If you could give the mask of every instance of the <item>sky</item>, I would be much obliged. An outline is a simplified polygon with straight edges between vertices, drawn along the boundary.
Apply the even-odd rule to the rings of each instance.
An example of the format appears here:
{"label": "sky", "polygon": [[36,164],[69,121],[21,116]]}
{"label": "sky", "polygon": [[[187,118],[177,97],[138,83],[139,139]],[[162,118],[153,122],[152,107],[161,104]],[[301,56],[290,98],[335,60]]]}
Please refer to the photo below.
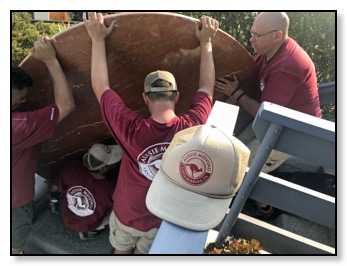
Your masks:
{"label": "sky", "polygon": [[[11,58],[10,41],[10,11],[30,11],[50,10],[65,11],[81,11],[81,2],[86,10],[120,10],[135,11],[134,6],[137,11],[179,11],[183,10],[188,11],[228,11],[257,10],[296,11],[337,11],[337,47],[346,47],[346,12],[342,5],[344,1],[340,0],[318,1],[310,1],[296,0],[286,1],[270,0],[256,1],[252,0],[235,2],[215,0],[211,1],[179,0],[163,2],[156,0],[120,1],[100,0],[96,1],[88,0],[73,1],[71,0],[47,1],[47,4],[42,4],[43,1],[4,0],[2,4],[2,10],[0,18],[2,33],[5,37],[2,45],[0,61],[4,86],[10,88],[10,79],[9,66]],[[10,95],[0,98],[1,120],[6,124],[2,131],[1,146],[1,157],[6,172],[1,176],[4,180],[0,204],[6,215],[6,219],[2,223],[3,237],[1,243],[2,257],[6,260],[5,265],[38,265],[43,264],[58,265],[65,262],[73,264],[90,265],[101,260],[103,264],[129,263],[127,261],[155,264],[163,264],[167,265],[181,262],[203,264],[208,264],[217,262],[249,262],[259,264],[290,264],[297,262],[316,265],[330,263],[342,264],[346,257],[343,245],[346,230],[341,227],[341,223],[345,215],[342,210],[345,198],[342,193],[346,183],[343,179],[345,168],[342,164],[342,151],[345,147],[342,137],[345,130],[343,122],[339,121],[337,140],[337,160],[338,186],[337,190],[338,200],[338,220],[338,239],[338,257],[291,257],[287,259],[280,257],[274,257],[260,260],[255,257],[228,258],[224,257],[215,258],[197,257],[176,257],[172,259],[165,257],[158,257],[146,259],[143,257],[130,259],[130,257],[115,258],[111,257],[86,257],[82,258],[72,257],[61,257],[57,259],[50,257],[29,257],[21,258],[9,256],[10,252],[10,160],[10,104]],[[337,70],[339,88],[337,102],[346,101],[346,93],[344,88],[345,80],[344,74],[340,76],[342,64],[347,60],[345,54],[340,48],[337,59]],[[338,109],[338,118],[346,112],[346,107],[341,104]]]}

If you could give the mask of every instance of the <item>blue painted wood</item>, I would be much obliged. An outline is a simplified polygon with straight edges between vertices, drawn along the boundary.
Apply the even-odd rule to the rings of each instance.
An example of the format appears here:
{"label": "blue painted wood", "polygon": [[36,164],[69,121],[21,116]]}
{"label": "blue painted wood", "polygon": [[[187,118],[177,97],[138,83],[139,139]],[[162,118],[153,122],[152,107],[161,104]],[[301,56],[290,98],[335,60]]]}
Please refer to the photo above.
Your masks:
{"label": "blue painted wood", "polygon": [[247,239],[255,239],[260,240],[261,246],[267,251],[273,254],[292,255],[296,254],[299,255],[308,255],[321,254],[329,255],[336,254],[335,248],[331,247],[296,234],[265,222],[246,215],[242,213],[240,213],[234,227],[232,229],[230,233],[236,237],[241,237]]}
{"label": "blue painted wood", "polygon": [[335,156],[336,152],[335,147],[335,123],[327,120],[322,119],[274,104],[265,101],[261,106],[253,123],[253,129],[258,139],[262,141],[271,123],[276,123],[284,127],[281,137],[276,143],[275,149],[300,158],[316,164],[335,169],[336,160]]}
{"label": "blue painted wood", "polygon": [[336,102],[336,93],[335,82],[326,82],[328,83],[323,83],[318,85],[320,102],[321,106],[328,104],[331,104]]}
{"label": "blue painted wood", "polygon": [[149,252],[149,254],[202,254],[204,249],[207,237],[208,231],[194,231],[187,229],[181,227],[173,224],[166,221],[163,221],[161,225],[153,243]]}
{"label": "blue painted wood", "polygon": [[[258,112],[253,124],[253,128],[257,137],[261,142],[257,155],[247,173],[229,212],[225,218],[216,241],[222,240],[229,234],[237,219],[246,200],[249,196],[260,175],[261,169],[273,148],[301,158],[330,167],[335,168],[335,123],[297,112],[290,109],[269,103],[264,102]],[[179,227],[168,222],[163,221],[149,253],[152,254],[202,254],[207,236],[207,231],[201,232],[193,231]]]}
{"label": "blue painted wood", "polygon": [[261,144],[255,157],[234,200],[230,210],[224,221],[216,240],[217,241],[223,240],[230,232],[235,223],[240,212],[251,191],[256,183],[262,168],[272,149],[275,149],[300,158],[329,167],[335,168],[335,123],[304,114],[269,102],[263,102],[260,107],[253,123],[253,129]]}
{"label": "blue painted wood", "polygon": [[216,240],[217,242],[225,239],[229,234],[237,219],[238,215],[241,211],[255,184],[256,183],[262,168],[271,152],[277,140],[280,136],[283,128],[284,127],[275,123],[271,123],[264,137],[262,142],[252,163],[250,167],[234,200],[228,214],[225,219]]}
{"label": "blue painted wood", "polygon": [[249,198],[266,203],[274,207],[308,220],[312,221],[335,230],[336,223],[335,216],[335,198],[284,180],[261,172],[259,177],[249,196]]}

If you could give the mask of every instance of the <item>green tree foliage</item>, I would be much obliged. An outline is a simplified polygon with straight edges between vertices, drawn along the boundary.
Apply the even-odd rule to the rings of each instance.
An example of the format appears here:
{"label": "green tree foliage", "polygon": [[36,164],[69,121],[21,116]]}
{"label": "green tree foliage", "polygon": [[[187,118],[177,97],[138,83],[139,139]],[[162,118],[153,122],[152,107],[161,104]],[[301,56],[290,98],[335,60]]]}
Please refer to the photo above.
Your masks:
{"label": "green tree foliage", "polygon": [[19,65],[30,53],[30,51],[33,46],[35,41],[41,37],[48,36],[52,36],[60,31],[65,29],[66,27],[59,24],[49,23],[45,23],[41,21],[34,24],[32,22],[32,14],[29,12],[12,12],[11,17],[12,15],[12,65]]}
{"label": "green tree foliage", "polygon": [[30,13],[24,12],[13,12],[12,15],[12,56],[12,64],[17,65],[29,54],[30,50],[33,46],[33,43],[40,37],[39,33],[36,28],[31,22],[32,17]]}
{"label": "green tree foliage", "polygon": [[251,45],[249,41],[250,37],[250,31],[253,21],[256,16],[258,12],[178,12],[178,13],[199,19],[203,15],[209,16],[214,18],[218,20],[220,29],[229,34],[241,44],[242,44],[249,53],[253,55],[253,50]]}
{"label": "green tree foliage", "polygon": [[289,15],[291,23],[289,35],[300,44],[309,55],[315,64],[318,82],[321,83],[331,81],[335,81],[335,67],[336,63],[335,58],[335,48],[336,32],[335,28],[336,16],[336,12],[288,12],[288,17]]}
{"label": "green tree foliage", "polygon": [[83,17],[82,16],[83,12],[69,12],[69,16],[72,21],[83,21]]}
{"label": "green tree foliage", "polygon": [[[70,19],[73,21],[78,22],[82,22],[83,20],[83,12],[69,12]],[[100,12],[104,15],[111,14],[119,13],[117,12]]]}

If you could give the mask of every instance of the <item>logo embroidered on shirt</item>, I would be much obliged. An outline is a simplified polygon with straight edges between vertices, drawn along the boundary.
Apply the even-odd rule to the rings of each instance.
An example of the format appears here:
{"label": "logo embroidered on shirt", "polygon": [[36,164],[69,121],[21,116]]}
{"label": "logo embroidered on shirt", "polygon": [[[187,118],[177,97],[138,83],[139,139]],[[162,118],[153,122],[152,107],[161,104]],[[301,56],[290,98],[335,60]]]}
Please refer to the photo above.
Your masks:
{"label": "logo embroidered on shirt", "polygon": [[170,143],[166,142],[164,143],[158,143],[146,148],[138,157],[137,160],[139,164],[139,169],[142,174],[148,179],[152,181],[157,172],[158,172],[162,162],[162,157],[168,147]]}
{"label": "logo embroidered on shirt", "polygon": [[70,188],[66,194],[68,204],[68,208],[76,215],[82,217],[84,217],[89,216],[93,214],[96,206],[96,204],[95,200],[93,196],[89,191],[89,190],[81,186],[75,186]]}
{"label": "logo embroidered on shirt", "polygon": [[262,93],[265,87],[265,83],[263,77],[260,82],[260,91],[262,91]]}

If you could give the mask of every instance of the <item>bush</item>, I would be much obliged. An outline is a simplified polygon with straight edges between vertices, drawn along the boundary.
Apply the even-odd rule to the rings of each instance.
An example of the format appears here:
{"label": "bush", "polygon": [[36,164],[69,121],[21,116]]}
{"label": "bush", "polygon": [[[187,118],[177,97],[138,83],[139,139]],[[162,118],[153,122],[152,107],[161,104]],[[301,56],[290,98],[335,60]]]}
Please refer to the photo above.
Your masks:
{"label": "bush", "polygon": [[29,12],[11,12],[12,28],[12,65],[19,65],[30,53],[30,51],[33,46],[35,41],[41,37],[48,36],[50,37],[63,30],[67,27],[65,24],[45,23],[41,21],[34,24],[32,22],[32,14]]}
{"label": "bush", "polygon": [[205,253],[210,254],[261,254],[262,250],[264,250],[260,247],[260,243],[258,240],[254,239],[248,240],[241,238],[236,238],[233,236],[229,236],[225,241],[219,242],[212,242],[207,245],[204,251]]}

